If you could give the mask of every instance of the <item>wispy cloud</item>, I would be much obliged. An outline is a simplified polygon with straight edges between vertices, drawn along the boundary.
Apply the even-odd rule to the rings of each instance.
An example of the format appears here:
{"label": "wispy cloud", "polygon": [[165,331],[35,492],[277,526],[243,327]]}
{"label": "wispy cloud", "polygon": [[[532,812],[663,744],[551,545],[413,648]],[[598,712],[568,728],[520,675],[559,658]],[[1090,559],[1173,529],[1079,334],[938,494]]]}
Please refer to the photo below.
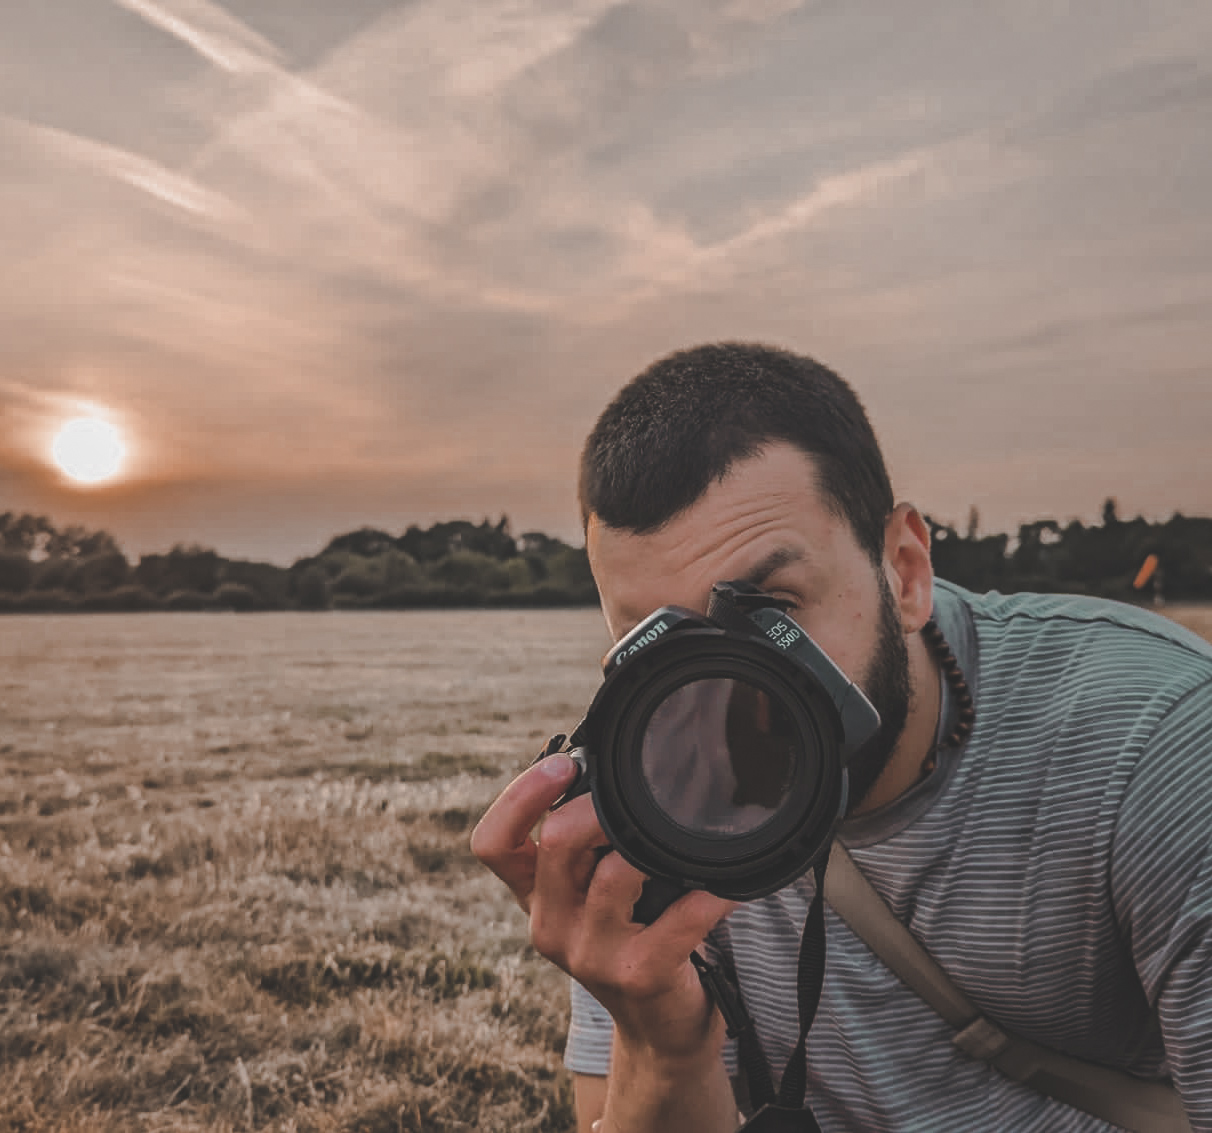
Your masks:
{"label": "wispy cloud", "polygon": [[54,127],[16,119],[0,114],[0,127],[33,143],[49,155],[89,169],[121,182],[193,216],[218,221],[229,221],[237,218],[241,211],[233,201],[190,178],[135,153]]}
{"label": "wispy cloud", "polygon": [[190,164],[192,172],[247,202],[259,222],[247,238],[282,255],[307,251],[315,271],[368,274],[454,302],[483,304],[487,308],[535,312],[550,309],[554,296],[550,289],[536,289],[491,271],[491,261],[457,246],[466,239],[450,228],[464,204],[507,185],[529,142],[490,96],[520,79],[531,68],[571,46],[620,0],[582,0],[574,4],[505,0],[497,3],[421,1],[386,15],[330,52],[323,64],[305,76],[281,76],[231,120],[216,123],[215,133]]}
{"label": "wispy cloud", "polygon": [[0,401],[6,413],[21,411],[35,413],[40,415],[97,412],[99,408],[96,401],[73,394],[38,387],[30,383],[8,378],[0,378]]}
{"label": "wispy cloud", "polygon": [[254,73],[277,68],[281,57],[273,44],[258,35],[220,6],[207,0],[112,0],[115,4],[131,12],[190,46],[202,56],[223,70],[234,73]]}
{"label": "wispy cloud", "polygon": [[481,0],[423,0],[405,9],[399,22],[400,36],[395,45],[404,48],[403,68],[437,75],[439,88],[460,99],[480,98],[498,90],[529,68],[573,44],[607,12],[629,0],[497,0],[488,4]]}
{"label": "wispy cloud", "polygon": [[685,291],[717,291],[756,265],[782,261],[797,237],[836,222],[837,214],[851,211],[860,214],[849,219],[849,227],[862,227],[862,211],[878,214],[898,212],[947,199],[969,197],[1027,178],[1039,170],[1036,160],[987,136],[972,136],[923,147],[824,177],[775,209],[752,216],[741,230],[715,242],[699,243],[683,231],[676,236],[654,223],[638,225],[624,234],[631,248],[626,260],[631,286],[597,309],[597,318],[616,319],[626,311]]}

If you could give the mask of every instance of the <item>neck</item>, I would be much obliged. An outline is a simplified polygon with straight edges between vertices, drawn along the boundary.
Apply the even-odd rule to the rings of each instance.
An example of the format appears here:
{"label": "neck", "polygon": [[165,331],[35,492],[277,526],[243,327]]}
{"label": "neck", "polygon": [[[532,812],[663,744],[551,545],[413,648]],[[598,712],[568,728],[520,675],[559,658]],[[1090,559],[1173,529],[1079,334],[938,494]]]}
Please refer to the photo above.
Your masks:
{"label": "neck", "polygon": [[920,633],[914,633],[907,642],[909,661],[911,696],[906,722],[890,760],[860,806],[851,813],[858,815],[864,814],[891,803],[921,780],[923,766],[935,748],[941,708],[941,693],[939,669],[935,659]]}

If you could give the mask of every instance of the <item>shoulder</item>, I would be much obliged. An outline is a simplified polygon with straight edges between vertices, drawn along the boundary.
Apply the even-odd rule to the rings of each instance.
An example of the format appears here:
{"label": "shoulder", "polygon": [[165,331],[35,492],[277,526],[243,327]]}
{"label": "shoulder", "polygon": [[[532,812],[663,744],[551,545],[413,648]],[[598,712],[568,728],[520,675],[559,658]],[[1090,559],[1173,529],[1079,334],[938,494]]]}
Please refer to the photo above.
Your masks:
{"label": "shoulder", "polygon": [[977,594],[937,578],[934,585],[945,601],[962,603],[968,610],[979,632],[986,637],[1037,637],[1043,635],[1059,639],[1088,640],[1091,633],[1103,633],[1121,645],[1132,645],[1140,649],[1159,648],[1165,651],[1173,650],[1212,665],[1212,644],[1173,621],[1149,610],[1115,601],[1071,594],[1001,593],[995,591]]}
{"label": "shoulder", "polygon": [[1064,703],[1101,703],[1115,716],[1132,717],[1147,709],[1162,710],[1212,678],[1212,644],[1159,614],[1118,602],[1075,595],[971,593],[944,582],[936,582],[940,602],[962,604],[971,620],[977,645],[981,687],[987,696],[1033,697],[1038,705]]}

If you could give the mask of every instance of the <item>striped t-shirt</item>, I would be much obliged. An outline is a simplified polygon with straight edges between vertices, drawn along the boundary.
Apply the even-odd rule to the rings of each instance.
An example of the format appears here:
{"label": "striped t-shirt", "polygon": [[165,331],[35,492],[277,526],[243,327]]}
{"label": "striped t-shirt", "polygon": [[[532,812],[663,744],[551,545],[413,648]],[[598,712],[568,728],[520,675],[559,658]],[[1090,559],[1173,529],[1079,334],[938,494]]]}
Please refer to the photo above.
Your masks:
{"label": "striped t-shirt", "polygon": [[[1163,618],[1121,604],[1063,596],[973,594],[941,581],[935,583],[935,614],[968,679],[977,708],[975,729],[962,750],[942,751],[936,772],[887,807],[844,823],[839,837],[895,913],[988,1017],[1014,1033],[1075,1056],[1149,1078],[1173,1078],[1195,1131],[1212,1131],[1212,646]],[[950,1028],[873,955],[827,907],[827,966],[820,1008],[809,1037],[809,1103],[824,1131],[993,1130],[1085,1133],[1112,1127],[1012,1081],[955,1050]],[[809,874],[773,895],[742,906],[712,932],[711,947],[730,956],[777,1082],[798,1034],[795,961],[814,882]],[[608,1070],[611,1021],[599,1005],[574,983],[572,1023],[564,1061],[573,1072],[602,1075]]]}

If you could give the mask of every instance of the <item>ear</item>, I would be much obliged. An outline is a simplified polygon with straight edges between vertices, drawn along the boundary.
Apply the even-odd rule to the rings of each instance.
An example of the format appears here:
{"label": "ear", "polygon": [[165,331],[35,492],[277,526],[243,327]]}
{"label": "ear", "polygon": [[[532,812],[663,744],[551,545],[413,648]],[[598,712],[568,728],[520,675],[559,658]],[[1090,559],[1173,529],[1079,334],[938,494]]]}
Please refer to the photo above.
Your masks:
{"label": "ear", "polygon": [[933,609],[933,574],[930,557],[930,536],[928,527],[919,512],[910,504],[899,504],[886,521],[884,564],[887,579],[906,634],[916,633],[930,617]]}

